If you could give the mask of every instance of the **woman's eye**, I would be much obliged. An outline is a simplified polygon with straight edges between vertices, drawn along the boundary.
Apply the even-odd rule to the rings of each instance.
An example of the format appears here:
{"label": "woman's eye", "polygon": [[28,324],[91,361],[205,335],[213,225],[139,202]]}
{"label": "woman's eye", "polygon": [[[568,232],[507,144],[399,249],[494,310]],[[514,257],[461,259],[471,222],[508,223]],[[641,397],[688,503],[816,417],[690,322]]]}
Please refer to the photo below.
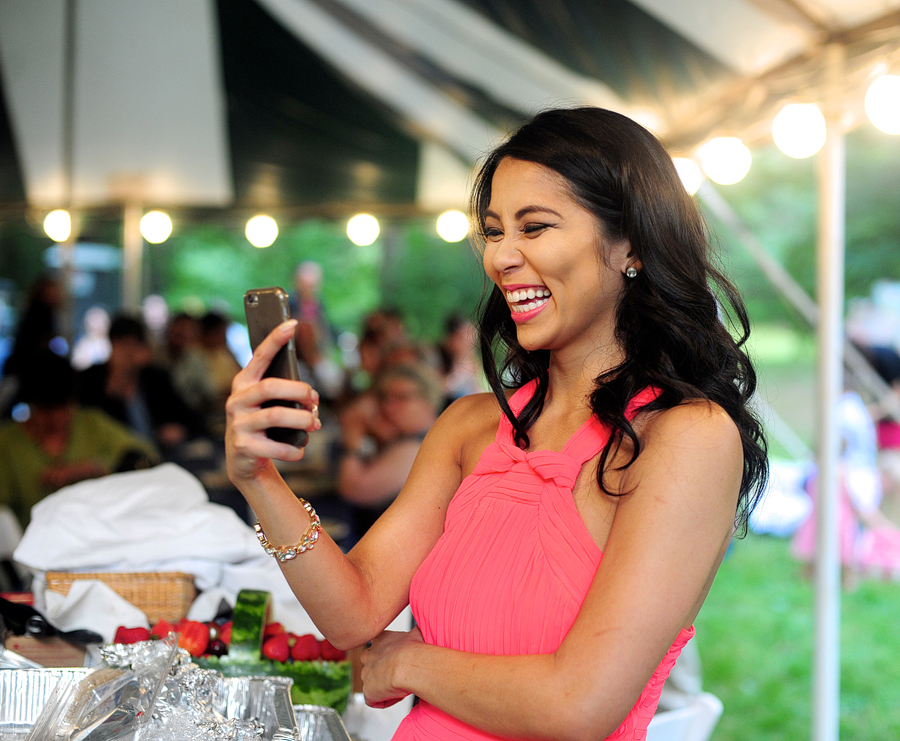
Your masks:
{"label": "woman's eye", "polygon": [[493,227],[488,227],[483,230],[483,235],[485,240],[496,240],[502,238],[502,232],[499,228]]}
{"label": "woman's eye", "polygon": [[549,227],[549,224],[537,223],[532,224],[526,224],[523,229],[523,231],[526,235],[535,234],[540,232]]}

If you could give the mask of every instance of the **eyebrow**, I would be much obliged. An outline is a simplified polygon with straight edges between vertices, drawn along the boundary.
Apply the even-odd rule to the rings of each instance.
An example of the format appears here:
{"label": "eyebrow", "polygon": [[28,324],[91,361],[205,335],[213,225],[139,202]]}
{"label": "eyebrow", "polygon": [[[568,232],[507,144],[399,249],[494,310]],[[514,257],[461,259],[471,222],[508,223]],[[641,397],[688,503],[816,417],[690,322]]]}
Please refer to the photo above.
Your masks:
{"label": "eyebrow", "polygon": [[[527,215],[535,213],[547,213],[552,214],[562,219],[562,215],[553,209],[546,206],[530,205],[522,208],[517,211],[514,216],[518,220]],[[489,209],[485,211],[484,218],[492,217],[500,221],[499,215],[495,212]]]}

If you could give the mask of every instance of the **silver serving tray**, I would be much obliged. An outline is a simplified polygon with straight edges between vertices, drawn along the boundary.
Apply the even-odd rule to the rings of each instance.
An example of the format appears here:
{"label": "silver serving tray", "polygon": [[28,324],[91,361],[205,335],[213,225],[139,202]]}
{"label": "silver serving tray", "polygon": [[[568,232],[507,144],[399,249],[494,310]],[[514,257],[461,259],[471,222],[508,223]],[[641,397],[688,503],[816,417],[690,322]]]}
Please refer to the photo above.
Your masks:
{"label": "silver serving tray", "polygon": [[[242,677],[223,678],[223,690],[217,710],[225,717],[246,720],[254,717],[266,726],[266,738],[273,741],[351,741],[340,718],[334,709],[310,705],[292,706],[290,700],[291,679],[282,677]],[[22,741],[27,735],[59,681],[78,681],[90,672],[88,668],[0,669],[0,741]],[[274,683],[275,692],[267,691]]]}

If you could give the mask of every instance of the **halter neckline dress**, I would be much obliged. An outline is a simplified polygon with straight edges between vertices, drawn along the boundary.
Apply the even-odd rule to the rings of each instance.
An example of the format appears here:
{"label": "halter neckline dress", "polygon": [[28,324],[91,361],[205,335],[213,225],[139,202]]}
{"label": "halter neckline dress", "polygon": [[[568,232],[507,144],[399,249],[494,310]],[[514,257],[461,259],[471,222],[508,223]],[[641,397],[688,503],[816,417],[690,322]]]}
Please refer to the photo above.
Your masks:
{"label": "halter neckline dress", "polygon": [[[512,424],[502,415],[495,440],[485,449],[472,474],[463,481],[448,507],[444,532],[412,579],[409,604],[426,643],[468,652],[503,655],[552,653],[559,647],[575,619],[603,557],[576,508],[572,490],[583,464],[598,454],[608,438],[609,429],[592,415],[572,436],[560,451],[540,450],[527,453],[514,444]],[[421,699],[398,728],[393,741],[447,741],[451,739],[481,740],[498,738],[461,722]],[[694,634],[694,628],[682,629],[625,720],[607,740],[642,741],[659,700],[662,686],[681,650]],[[518,389],[509,402],[516,416],[535,392],[535,380]],[[626,411],[629,420],[658,393],[647,388],[632,399]],[[548,723],[553,724],[553,709],[548,707]]]}

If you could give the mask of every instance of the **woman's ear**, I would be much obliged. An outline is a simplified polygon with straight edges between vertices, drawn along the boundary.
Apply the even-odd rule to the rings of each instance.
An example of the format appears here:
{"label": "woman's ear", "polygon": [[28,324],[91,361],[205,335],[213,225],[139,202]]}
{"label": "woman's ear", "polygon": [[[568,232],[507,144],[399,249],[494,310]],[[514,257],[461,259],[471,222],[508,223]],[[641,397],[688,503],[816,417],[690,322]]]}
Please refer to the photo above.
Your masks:
{"label": "woman's ear", "polygon": [[639,273],[642,268],[641,260],[637,259],[631,246],[630,241],[626,238],[615,244],[613,248],[613,252],[615,259],[615,264],[620,271],[625,274],[631,266]]}

